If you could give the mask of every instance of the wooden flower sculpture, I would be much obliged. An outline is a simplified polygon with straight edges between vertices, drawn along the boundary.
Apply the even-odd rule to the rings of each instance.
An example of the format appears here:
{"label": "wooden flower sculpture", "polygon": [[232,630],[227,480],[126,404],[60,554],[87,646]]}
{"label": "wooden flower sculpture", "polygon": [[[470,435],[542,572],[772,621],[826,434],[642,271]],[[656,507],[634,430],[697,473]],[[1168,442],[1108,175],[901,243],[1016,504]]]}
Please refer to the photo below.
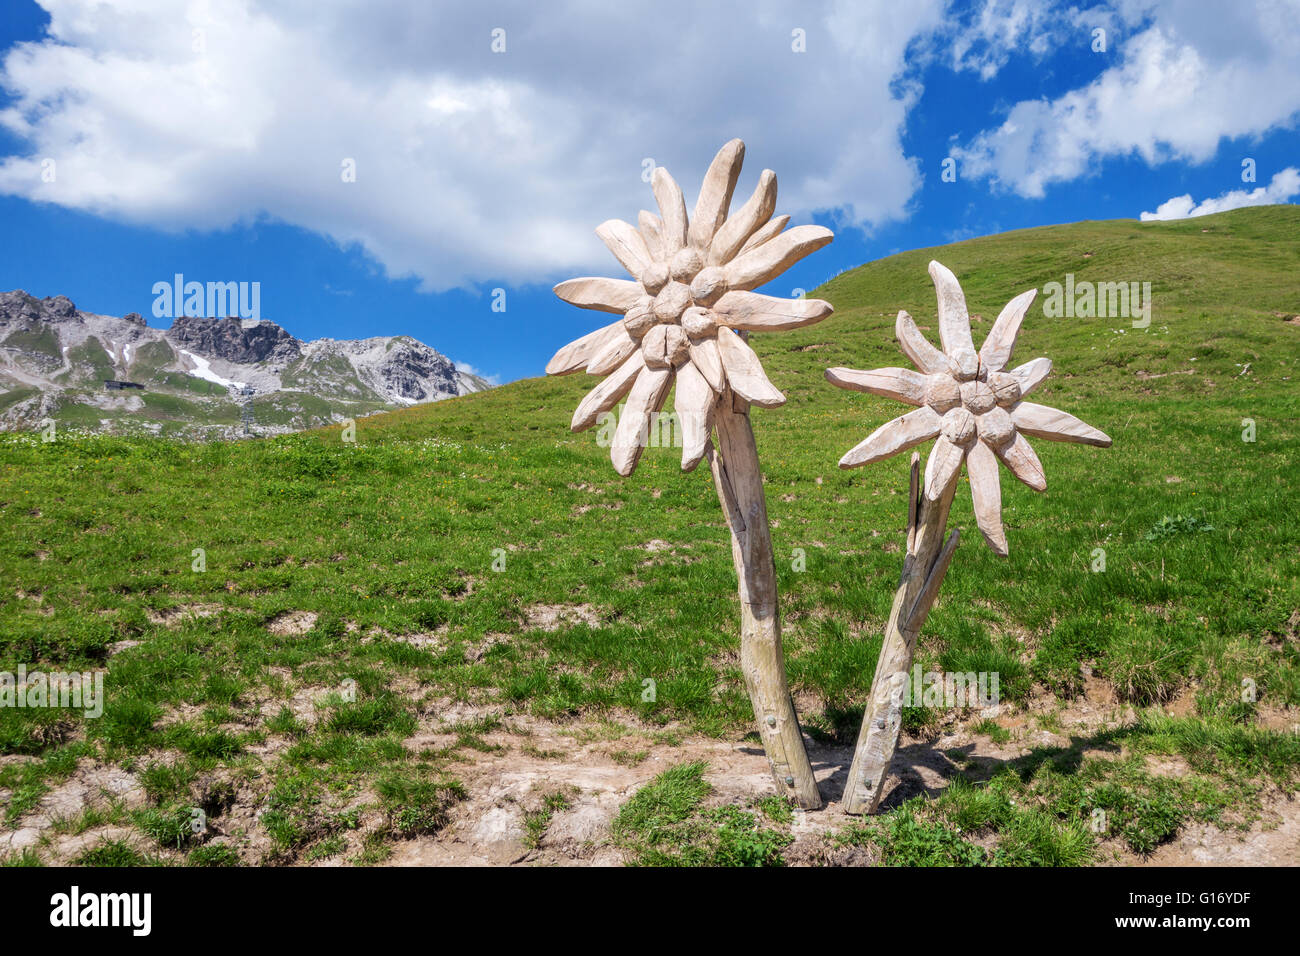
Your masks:
{"label": "wooden flower sculpture", "polygon": [[1006,372],[1024,316],[1037,294],[1032,289],[1011,300],[999,315],[978,353],[974,349],[964,294],[953,272],[933,260],[928,269],[937,291],[939,328],[943,351],[937,349],[923,336],[906,310],[897,314],[896,333],[900,346],[919,371],[897,368],[862,371],[843,368],[827,369],[827,380],[841,387],[880,395],[920,407],[881,426],[841,458],[839,467],[850,468],[878,461],[925,441],[938,438],[925,468],[924,492],[928,501],[937,501],[966,461],[977,523],[988,545],[1002,557],[1009,553],[1001,519],[1001,494],[997,465],[999,458],[1017,478],[1038,492],[1046,489],[1046,480],[1040,461],[1025,436],[1109,447],[1111,438],[1066,412],[1021,400],[1044,380],[1052,368],[1050,360],[1042,357]]}
{"label": "wooden flower sculpture", "polygon": [[827,379],[840,387],[873,393],[912,404],[918,408],[886,423],[841,458],[840,467],[851,468],[878,461],[931,439],[937,439],[925,466],[923,490],[919,492],[919,455],[913,453],[907,554],[885,635],[843,799],[843,808],[850,813],[872,812],[878,807],[900,730],[903,692],[919,632],[939,589],[960,537],[956,530],[943,539],[962,461],[967,464],[977,524],[989,546],[1001,556],[1008,554],[1002,522],[998,458],[1029,487],[1044,491],[1046,482],[1041,464],[1025,436],[1108,447],[1112,439],[1068,413],[1021,400],[1046,378],[1052,363],[1042,357],[1006,372],[1022,322],[1037,290],[1030,290],[1011,300],[999,315],[978,353],[974,349],[964,294],[953,272],[933,260],[928,268],[937,292],[941,351],[928,342],[905,310],[897,315],[896,334],[901,347],[918,369],[887,368],[867,372],[835,367],[826,371]]}
{"label": "wooden flower sculpture", "polygon": [[651,436],[651,423],[675,383],[674,411],[682,445],[682,469],[689,471],[707,456],[731,536],[741,604],[741,666],[777,788],[807,810],[822,805],[788,689],[781,641],[775,570],[760,467],[749,415],[749,406],[776,407],[786,399],[768,379],[744,336],[747,332],[792,329],[822,320],[833,311],[826,301],[776,298],[751,291],[833,239],[830,230],[810,224],[785,230],[789,216],[775,217],[776,174],[765,169],[752,196],[732,215],[727,214],[743,160],[744,144],[735,139],[722,147],[708,169],[692,217],[688,218],[682,190],[662,166],[655,169],[651,185],[661,213],[640,212],[638,227],[616,219],[604,222],[596,231],[633,279],[577,278],[556,285],[556,295],[577,306],[618,314],[622,317],[561,349],[546,367],[555,376],[583,370],[605,378],[580,402],[570,425],[575,432],[590,428],[626,398],[611,441],[611,459],[619,475],[630,476]]}
{"label": "wooden flower sculpture", "polygon": [[553,291],[562,299],[580,307],[621,314],[622,318],[562,348],[547,366],[547,374],[560,375],[582,370],[606,378],[583,399],[572,418],[572,431],[584,431],[627,396],[611,447],[612,462],[620,475],[631,475],[648,440],[650,417],[662,408],[671,386],[676,382],[675,409],[683,434],[682,468],[688,472],[700,462],[709,443],[715,402],[728,388],[747,403],[771,408],[786,400],[767,378],[756,355],[737,331],[787,330],[817,322],[831,313],[830,304],[817,300],[775,298],[750,291],[833,239],[830,230],[810,224],[782,232],[790,216],[773,217],[777,187],[775,173],[765,169],[751,198],[733,215],[727,216],[745,148],[738,138],[724,145],[711,164],[690,221],[681,189],[663,167],[656,167],[651,184],[661,215],[641,211],[638,228],[616,218],[599,225],[596,232],[634,279],[579,278],[560,283]]}

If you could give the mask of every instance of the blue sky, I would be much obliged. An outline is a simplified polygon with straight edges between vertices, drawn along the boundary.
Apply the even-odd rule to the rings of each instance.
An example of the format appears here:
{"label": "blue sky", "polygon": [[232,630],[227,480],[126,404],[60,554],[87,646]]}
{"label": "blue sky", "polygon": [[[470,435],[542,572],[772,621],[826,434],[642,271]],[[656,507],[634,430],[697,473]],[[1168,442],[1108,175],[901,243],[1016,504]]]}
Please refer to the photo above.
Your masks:
{"label": "blue sky", "polygon": [[[0,288],[68,296],[84,311],[151,316],[153,284],[179,273],[199,281],[260,281],[262,314],[303,338],[410,334],[501,382],[537,374],[555,349],[600,324],[600,315],[560,303],[549,287],[571,276],[624,274],[591,231],[598,222],[655,208],[642,166],[648,159],[673,171],[691,202],[715,149],[736,135],[748,143],[737,203],[748,195],[762,167],[775,168],[781,185],[777,211],[834,228],[836,239],[763,290],[780,296],[891,252],[1039,224],[1216,210],[1252,202],[1293,202],[1300,193],[1300,3],[1269,0],[1221,7],[1178,0],[1127,0],[1095,5],[1036,3],[758,3],[698,10],[685,3],[517,3],[460,5],[346,0],[322,10],[305,0],[211,0],[207,3],[5,0],[0,24]],[[497,288],[506,290],[506,311],[490,308]],[[947,157],[955,159],[956,182],[942,180]],[[1241,179],[1246,158],[1254,160],[1254,182]],[[350,159],[357,181],[340,175]]]}

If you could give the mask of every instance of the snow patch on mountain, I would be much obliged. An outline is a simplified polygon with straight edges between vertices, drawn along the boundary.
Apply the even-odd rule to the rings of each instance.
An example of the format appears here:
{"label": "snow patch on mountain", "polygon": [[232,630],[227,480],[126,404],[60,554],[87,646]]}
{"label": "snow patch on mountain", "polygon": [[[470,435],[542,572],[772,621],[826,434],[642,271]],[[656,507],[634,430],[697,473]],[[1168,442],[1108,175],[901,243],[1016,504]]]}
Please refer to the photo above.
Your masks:
{"label": "snow patch on mountain", "polygon": [[227,379],[212,372],[210,360],[180,348],[179,353],[195,364],[191,372],[195,376],[222,386],[229,388],[241,389],[245,387],[245,383]]}

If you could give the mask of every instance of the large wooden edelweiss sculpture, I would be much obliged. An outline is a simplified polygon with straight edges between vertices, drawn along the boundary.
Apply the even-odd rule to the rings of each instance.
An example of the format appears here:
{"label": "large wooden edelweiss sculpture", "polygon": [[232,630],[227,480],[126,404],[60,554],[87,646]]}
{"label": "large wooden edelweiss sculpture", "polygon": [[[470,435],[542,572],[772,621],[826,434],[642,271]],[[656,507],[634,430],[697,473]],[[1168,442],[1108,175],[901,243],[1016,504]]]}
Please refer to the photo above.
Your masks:
{"label": "large wooden edelweiss sculpture", "polygon": [[781,640],[775,570],[761,473],[748,411],[751,405],[770,408],[784,404],[785,396],[769,381],[745,334],[796,328],[820,321],[833,311],[826,301],[776,298],[750,291],[833,239],[830,230],[810,224],[785,230],[790,216],[775,217],[776,174],[765,169],[752,196],[733,215],[728,213],[744,155],[744,143],[734,139],[722,147],[708,169],[692,216],[688,217],[682,190],[663,167],[655,168],[651,185],[661,213],[640,212],[638,227],[617,219],[605,222],[595,230],[633,279],[576,278],[555,286],[557,296],[576,306],[617,314],[620,318],[561,349],[546,367],[549,374],[560,375],[583,371],[603,378],[580,403],[570,425],[575,432],[589,428],[627,397],[613,434],[610,457],[619,475],[631,475],[648,440],[652,416],[659,412],[675,382],[675,415],[683,436],[682,469],[689,472],[707,457],[731,536],[742,611],[741,666],[778,791],[808,810],[822,805],[788,689]]}

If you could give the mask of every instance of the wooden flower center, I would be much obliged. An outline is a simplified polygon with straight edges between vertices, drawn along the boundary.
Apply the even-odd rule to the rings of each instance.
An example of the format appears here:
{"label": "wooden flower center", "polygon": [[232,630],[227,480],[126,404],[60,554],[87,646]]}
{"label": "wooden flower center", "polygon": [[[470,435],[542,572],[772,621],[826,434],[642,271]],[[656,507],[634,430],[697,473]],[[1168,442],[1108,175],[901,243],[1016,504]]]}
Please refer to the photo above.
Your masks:
{"label": "wooden flower center", "polygon": [[1014,438],[1016,431],[1015,426],[1008,412],[1000,407],[994,407],[978,417],[977,422],[979,436],[986,444],[995,449],[1000,449],[1004,447]]}
{"label": "wooden flower center", "polygon": [[950,375],[941,373],[930,377],[925,397],[926,403],[942,415],[961,403],[961,392],[958,384]]}
{"label": "wooden flower center", "polygon": [[676,322],[687,308],[692,304],[689,287],[682,283],[674,281],[667,284],[656,296],[653,307],[655,317],[662,323],[671,323]]}
{"label": "wooden flower center", "polygon": [[995,406],[995,396],[993,391],[987,383],[975,380],[963,382],[960,388],[961,397],[963,405],[973,413],[977,415],[985,413]]}
{"label": "wooden flower center", "polygon": [[1015,376],[1005,372],[996,372],[988,375],[988,384],[994,394],[996,403],[1006,409],[1014,405],[1021,399],[1022,389],[1019,381]]}
{"label": "wooden flower center", "polygon": [[958,407],[948,412],[943,418],[942,433],[950,441],[960,446],[966,446],[973,440],[976,434],[976,419],[965,407]]}

